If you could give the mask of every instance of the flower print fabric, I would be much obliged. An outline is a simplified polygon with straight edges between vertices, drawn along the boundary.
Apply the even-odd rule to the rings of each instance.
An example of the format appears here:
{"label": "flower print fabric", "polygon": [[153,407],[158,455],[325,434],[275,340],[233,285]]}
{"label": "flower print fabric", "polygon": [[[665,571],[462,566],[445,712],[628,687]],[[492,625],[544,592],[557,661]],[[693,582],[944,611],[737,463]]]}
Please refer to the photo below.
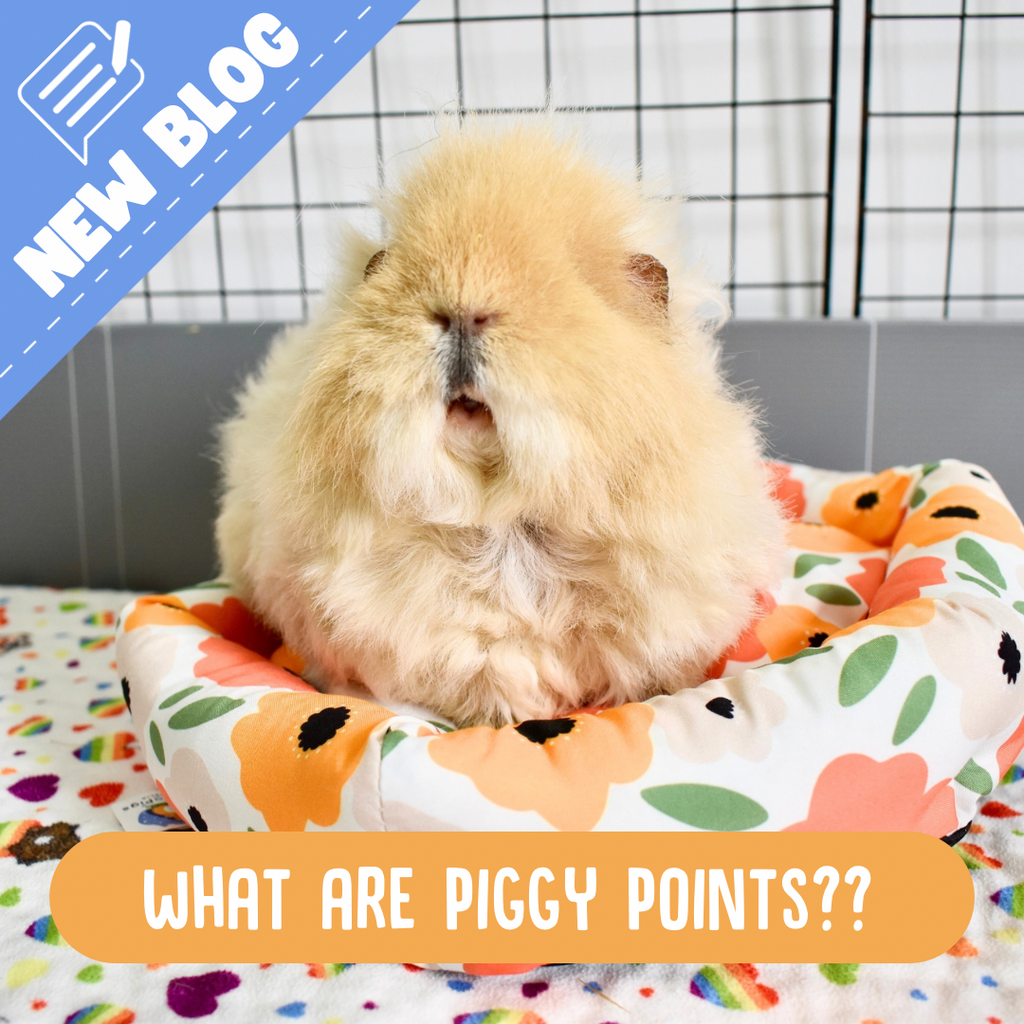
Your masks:
{"label": "flower print fabric", "polygon": [[949,461],[865,475],[775,464],[770,472],[791,517],[787,572],[760,600],[760,613],[699,687],[626,706],[496,729],[481,727],[450,731],[423,713],[395,715],[367,700],[317,693],[300,677],[304,667],[222,582],[135,601],[122,614],[118,651],[135,724],[151,771],[170,799],[197,828],[272,829],[655,830],[659,829],[912,828],[943,836],[965,826],[1024,745],[1024,528],[988,472],[964,463]]}

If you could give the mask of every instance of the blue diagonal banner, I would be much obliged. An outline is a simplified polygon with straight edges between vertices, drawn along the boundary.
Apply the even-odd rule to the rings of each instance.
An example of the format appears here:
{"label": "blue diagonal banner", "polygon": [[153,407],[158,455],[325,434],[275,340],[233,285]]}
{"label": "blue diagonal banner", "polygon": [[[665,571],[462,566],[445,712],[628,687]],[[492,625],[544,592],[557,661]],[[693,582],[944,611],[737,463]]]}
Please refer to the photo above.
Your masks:
{"label": "blue diagonal banner", "polygon": [[110,0],[12,4],[4,11],[8,47],[0,76],[0,105],[4,112],[3,193],[6,205],[0,223],[0,292],[5,298],[7,322],[0,338],[0,416],[5,415],[413,6],[416,0],[214,0],[181,0],[173,5]]}

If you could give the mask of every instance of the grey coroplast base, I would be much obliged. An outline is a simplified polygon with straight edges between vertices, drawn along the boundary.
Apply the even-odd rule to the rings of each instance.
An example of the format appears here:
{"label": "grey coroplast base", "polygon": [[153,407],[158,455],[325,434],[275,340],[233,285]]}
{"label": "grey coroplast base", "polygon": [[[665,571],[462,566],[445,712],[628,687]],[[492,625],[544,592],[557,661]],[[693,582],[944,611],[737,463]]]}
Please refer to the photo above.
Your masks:
{"label": "grey coroplast base", "polygon": [[[0,507],[0,583],[165,590],[210,577],[216,570],[212,539],[217,471],[212,455],[214,425],[231,413],[233,392],[257,364],[280,324],[211,324],[102,327],[94,329],[0,424],[0,467],[5,487]],[[861,470],[954,457],[986,465],[1018,508],[1024,508],[1024,475],[1020,456],[1024,434],[1024,324],[975,322],[733,321],[723,331],[724,364],[731,380],[760,404],[772,455],[834,469]]]}

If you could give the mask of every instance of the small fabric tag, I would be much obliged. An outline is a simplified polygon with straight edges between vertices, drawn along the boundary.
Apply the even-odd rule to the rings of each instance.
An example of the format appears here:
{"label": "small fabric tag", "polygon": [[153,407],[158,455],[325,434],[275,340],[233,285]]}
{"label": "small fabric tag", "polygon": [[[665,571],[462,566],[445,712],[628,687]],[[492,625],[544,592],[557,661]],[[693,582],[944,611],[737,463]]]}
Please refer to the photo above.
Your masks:
{"label": "small fabric tag", "polygon": [[184,822],[169,805],[160,792],[154,791],[136,795],[122,802],[114,808],[115,815],[125,831],[146,831],[191,830],[191,826]]}

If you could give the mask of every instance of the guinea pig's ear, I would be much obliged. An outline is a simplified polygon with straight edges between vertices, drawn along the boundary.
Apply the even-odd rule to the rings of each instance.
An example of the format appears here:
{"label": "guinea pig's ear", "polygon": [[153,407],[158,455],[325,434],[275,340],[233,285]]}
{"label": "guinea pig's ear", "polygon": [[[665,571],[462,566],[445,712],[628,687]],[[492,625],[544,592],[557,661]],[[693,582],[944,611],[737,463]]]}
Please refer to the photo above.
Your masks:
{"label": "guinea pig's ear", "polygon": [[647,254],[634,254],[628,260],[626,266],[627,271],[632,280],[659,306],[667,309],[669,294],[668,275],[665,267],[655,258]]}
{"label": "guinea pig's ear", "polygon": [[383,263],[386,257],[386,250],[379,250],[371,257],[366,266],[364,273],[364,279],[369,277],[378,270]]}

